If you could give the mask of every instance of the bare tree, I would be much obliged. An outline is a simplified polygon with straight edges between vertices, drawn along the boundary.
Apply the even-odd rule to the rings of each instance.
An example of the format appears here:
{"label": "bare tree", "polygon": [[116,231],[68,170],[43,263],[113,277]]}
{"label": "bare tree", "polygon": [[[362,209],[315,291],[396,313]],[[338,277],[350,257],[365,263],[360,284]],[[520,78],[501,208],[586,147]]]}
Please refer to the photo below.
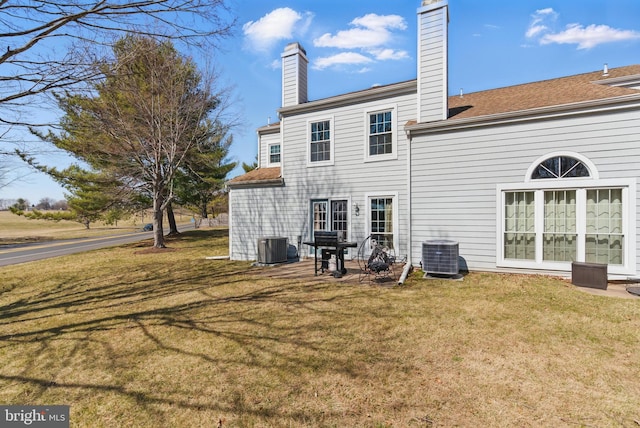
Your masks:
{"label": "bare tree", "polygon": [[22,1],[0,0],[0,124],[37,125],[25,112],[37,96],[83,84],[97,76],[94,64],[97,59],[95,46],[109,46],[125,33],[143,35],[182,41],[194,45],[211,47],[220,38],[229,34],[234,22],[223,0],[139,0],[135,1],[115,0]]}
{"label": "bare tree", "polygon": [[50,134],[42,137],[98,171],[109,172],[120,182],[145,194],[153,201],[154,247],[164,248],[163,213],[174,198],[173,184],[176,173],[194,146],[205,138],[209,129],[201,124],[222,108],[225,89],[216,94],[215,82],[205,78],[199,73],[193,61],[180,55],[169,42],[159,42],[153,38],[129,35],[113,46],[117,62],[102,68],[106,78],[95,86],[95,94],[91,96],[71,95],[60,99],[61,107],[67,113],[60,124],[64,131],[59,135]]}

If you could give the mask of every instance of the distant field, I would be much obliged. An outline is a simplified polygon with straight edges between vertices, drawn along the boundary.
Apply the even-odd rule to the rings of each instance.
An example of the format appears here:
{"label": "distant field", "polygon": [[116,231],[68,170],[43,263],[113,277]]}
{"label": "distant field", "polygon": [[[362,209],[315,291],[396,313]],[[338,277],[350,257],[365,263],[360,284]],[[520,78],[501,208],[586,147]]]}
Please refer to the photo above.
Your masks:
{"label": "distant field", "polygon": [[[150,213],[139,214],[126,220],[120,221],[115,225],[110,226],[98,221],[90,225],[90,229],[86,229],[81,223],[66,221],[55,222],[42,220],[31,220],[15,215],[8,211],[0,211],[0,245],[4,245],[25,242],[37,242],[58,239],[68,239],[101,236],[111,234],[131,232],[139,230],[143,225],[152,221]],[[184,212],[176,212],[176,220],[180,223],[189,221],[191,217],[185,210]]]}

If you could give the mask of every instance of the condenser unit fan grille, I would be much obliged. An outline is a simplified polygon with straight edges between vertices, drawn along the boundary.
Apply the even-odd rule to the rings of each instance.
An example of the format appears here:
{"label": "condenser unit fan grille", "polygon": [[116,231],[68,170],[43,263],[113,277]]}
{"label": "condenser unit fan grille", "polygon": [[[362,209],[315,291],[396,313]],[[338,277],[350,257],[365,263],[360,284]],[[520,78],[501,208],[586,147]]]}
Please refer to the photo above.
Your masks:
{"label": "condenser unit fan grille", "polygon": [[446,240],[431,240],[423,242],[422,249],[422,262],[423,270],[427,273],[449,275],[457,275],[459,271],[458,257],[459,253],[459,247],[458,242]]}
{"label": "condenser unit fan grille", "polygon": [[258,253],[258,262],[264,264],[272,264],[286,262],[287,260],[287,238],[283,237],[263,237],[258,239],[257,245]]}

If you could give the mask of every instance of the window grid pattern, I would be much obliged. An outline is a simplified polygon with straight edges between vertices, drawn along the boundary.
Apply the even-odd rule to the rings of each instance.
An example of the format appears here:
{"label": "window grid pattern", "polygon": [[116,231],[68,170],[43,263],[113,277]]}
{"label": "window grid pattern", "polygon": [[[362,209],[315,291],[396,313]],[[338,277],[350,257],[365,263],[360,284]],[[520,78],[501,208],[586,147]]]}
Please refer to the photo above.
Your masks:
{"label": "window grid pattern", "polygon": [[327,202],[313,202],[313,231],[322,231],[327,230]]}
{"label": "window grid pattern", "polygon": [[577,249],[576,198],[576,190],[560,190],[556,191],[544,191],[544,221],[543,244],[543,260],[548,261],[575,261]]}
{"label": "window grid pattern", "polygon": [[506,192],[505,197],[504,252],[504,257],[510,259],[531,260],[535,260],[535,207],[534,192]]}
{"label": "window grid pattern", "polygon": [[547,159],[539,164],[532,174],[532,179],[547,179],[570,178],[579,178],[589,177],[590,175],[588,168],[579,160],[568,156],[558,156]]}
{"label": "window grid pattern", "polygon": [[390,249],[394,249],[393,242],[393,198],[372,198],[371,201],[370,211],[371,219],[371,231],[372,239],[376,239],[379,244]]}
{"label": "window grid pattern", "polygon": [[346,239],[347,234],[348,216],[348,205],[346,200],[337,200],[331,202],[332,229],[334,231],[338,231],[342,239]]}
{"label": "window grid pattern", "polygon": [[622,265],[624,261],[624,247],[622,189],[592,189],[587,191],[586,216],[585,257],[586,262]]}
{"label": "window grid pattern", "polygon": [[311,132],[310,161],[312,162],[329,161],[331,156],[330,125],[330,121],[323,121],[311,123]]}
{"label": "window grid pattern", "polygon": [[392,125],[392,112],[390,111],[375,113],[369,115],[369,155],[391,154],[393,150]]}
{"label": "window grid pattern", "polygon": [[280,163],[280,145],[278,144],[274,144],[269,147],[270,152],[269,157],[270,155],[270,163]]}

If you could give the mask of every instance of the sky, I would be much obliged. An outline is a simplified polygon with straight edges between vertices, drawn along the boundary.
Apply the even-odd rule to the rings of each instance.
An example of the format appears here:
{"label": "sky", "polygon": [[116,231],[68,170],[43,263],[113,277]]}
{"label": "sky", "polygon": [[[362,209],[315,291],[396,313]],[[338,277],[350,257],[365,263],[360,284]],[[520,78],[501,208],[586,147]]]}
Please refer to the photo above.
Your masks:
{"label": "sky", "polygon": [[[233,88],[234,107],[241,118],[239,126],[233,130],[234,138],[229,157],[240,164],[254,162],[257,151],[256,128],[277,121],[277,111],[281,102],[281,53],[289,42],[299,42],[305,49],[309,60],[308,93],[310,101],[381,85],[416,79],[417,15],[421,0],[322,0],[226,0],[238,22],[234,35],[221,43],[220,49],[207,58],[195,58],[200,65],[214,63],[222,85]],[[516,0],[449,0],[449,94],[466,93],[600,70],[607,64],[610,68],[640,63],[640,0]],[[45,176],[20,167],[20,180],[0,190],[0,199],[27,198],[33,205],[43,198],[63,199],[64,191]],[[51,153],[46,156],[53,163],[63,166],[68,160],[63,156]],[[239,166],[230,174],[229,178],[244,172]]]}

